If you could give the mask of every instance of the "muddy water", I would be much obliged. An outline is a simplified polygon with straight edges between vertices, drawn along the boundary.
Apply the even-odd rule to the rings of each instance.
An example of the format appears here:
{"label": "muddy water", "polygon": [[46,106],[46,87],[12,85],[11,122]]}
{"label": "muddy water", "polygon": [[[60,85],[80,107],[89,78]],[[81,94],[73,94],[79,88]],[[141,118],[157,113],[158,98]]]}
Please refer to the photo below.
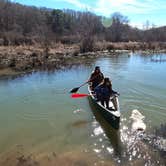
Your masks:
{"label": "muddy water", "polygon": [[[28,164],[28,162],[49,165],[54,162],[63,165],[118,165],[164,165],[166,144],[164,134],[165,128],[162,128],[163,132],[155,132],[155,128],[161,128],[161,124],[165,124],[166,120],[166,75],[165,73],[166,65],[165,61],[166,55],[149,55],[144,56],[140,54],[123,54],[110,57],[88,58],[82,65],[59,71],[45,72],[34,73],[13,79],[0,80],[0,165],[10,165],[11,163],[22,164]],[[121,123],[120,128],[117,132],[104,120],[87,98],[79,99],[71,99],[68,93],[70,89],[79,85],[86,81],[95,65],[99,65],[105,75],[111,77],[113,84],[113,88],[120,92]],[[145,132],[135,132],[132,128],[134,122],[131,116],[134,109],[138,110],[144,118],[140,120],[146,127]],[[80,88],[80,92],[87,93],[87,87]],[[158,144],[154,145],[157,138]],[[141,123],[135,123],[136,126]]]}

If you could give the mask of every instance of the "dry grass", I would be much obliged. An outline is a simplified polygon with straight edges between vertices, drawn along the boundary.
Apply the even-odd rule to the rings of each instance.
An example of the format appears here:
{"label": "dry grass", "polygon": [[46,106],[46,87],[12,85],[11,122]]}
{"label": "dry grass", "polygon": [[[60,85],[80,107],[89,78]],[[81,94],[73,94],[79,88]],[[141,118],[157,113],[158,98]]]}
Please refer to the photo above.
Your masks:
{"label": "dry grass", "polygon": [[5,77],[10,75],[11,76],[15,76],[22,73],[15,72],[17,71],[10,69],[12,68],[4,68],[6,69],[1,69],[0,71],[0,75],[1,77]]}
{"label": "dry grass", "polygon": [[76,44],[63,44],[59,42],[60,43],[51,43],[47,49],[42,45],[38,44],[37,44],[33,46],[24,46],[26,45],[18,46],[0,46],[0,76],[13,75],[17,74],[14,72],[28,72],[33,70],[44,69],[53,69],[60,68],[67,63],[67,58],[72,58],[75,60],[77,56],[81,55],[83,54],[79,54],[81,50],[80,45],[83,50],[82,51],[84,56],[87,56],[86,52],[92,51],[89,55],[93,56],[97,55],[97,51],[103,51],[107,50],[110,52],[114,52],[117,50],[132,50],[133,52],[138,50],[142,50],[147,52],[151,51],[155,52],[162,51],[160,50],[166,51],[166,43],[160,43],[156,42],[150,43],[128,42],[113,43],[104,41],[96,41],[95,43],[94,39],[92,44],[89,40],[88,44],[85,42],[86,40],[82,43],[82,46],[80,43]]}
{"label": "dry grass", "polygon": [[123,50],[133,50],[131,51],[143,50],[141,51],[150,50],[155,51],[166,50],[166,43],[162,42],[163,43],[155,42],[144,43],[140,42],[121,42],[115,43],[103,41],[101,42],[96,42],[95,45],[95,51],[110,50],[108,51]]}

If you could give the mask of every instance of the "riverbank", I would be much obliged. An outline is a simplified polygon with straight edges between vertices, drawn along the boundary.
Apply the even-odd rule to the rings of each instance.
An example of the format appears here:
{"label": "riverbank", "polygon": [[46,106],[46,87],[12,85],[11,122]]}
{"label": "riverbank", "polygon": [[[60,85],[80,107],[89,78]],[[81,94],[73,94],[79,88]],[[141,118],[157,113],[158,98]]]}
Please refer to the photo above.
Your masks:
{"label": "riverbank", "polygon": [[113,161],[99,161],[96,155],[93,155],[87,152],[81,152],[81,150],[77,150],[69,151],[65,153],[60,153],[52,152],[35,154],[31,153],[27,154],[23,152],[20,149],[24,147],[18,147],[17,150],[15,149],[8,152],[3,156],[1,156],[0,161],[0,165],[3,166],[47,166],[61,166],[59,165],[66,166],[83,166],[98,165],[107,166],[111,165],[115,165],[115,162]]}
{"label": "riverbank", "polygon": [[[152,44],[144,43],[133,42],[123,43],[117,43],[99,42],[95,42],[93,50],[94,51],[81,53],[80,50],[80,45],[72,44],[74,45],[67,45],[59,43],[57,44],[53,44],[49,47],[45,47],[40,45],[30,46],[0,46],[0,78],[11,76],[15,76],[39,70],[52,70],[59,69],[63,68],[67,66],[77,65],[81,64],[83,60],[87,57],[108,56],[114,56],[118,53],[123,52],[131,52],[140,51],[146,54],[154,52],[166,52],[166,43],[150,43]],[[81,57],[79,59],[76,57]]]}
{"label": "riverbank", "polygon": [[38,45],[34,46],[17,46],[19,47],[10,46],[6,47],[2,46],[0,48],[0,77],[3,77],[14,76],[31,72],[38,70],[45,70],[58,69],[62,68],[67,65],[69,65],[68,66],[72,64],[72,62],[74,63],[73,59],[71,59],[73,56],[73,50],[71,49],[76,49],[74,46],[70,47],[66,47],[63,45],[59,44],[52,48],[49,48],[49,50],[47,50],[41,46]]}

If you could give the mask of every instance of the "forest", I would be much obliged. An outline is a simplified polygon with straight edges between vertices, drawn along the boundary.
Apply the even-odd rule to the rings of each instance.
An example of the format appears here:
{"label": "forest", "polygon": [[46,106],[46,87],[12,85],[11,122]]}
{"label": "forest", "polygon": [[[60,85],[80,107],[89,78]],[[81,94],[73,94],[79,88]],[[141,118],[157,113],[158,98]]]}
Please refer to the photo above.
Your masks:
{"label": "forest", "polygon": [[32,6],[26,6],[6,0],[0,0],[0,45],[31,45],[35,43],[39,43],[46,42],[44,43],[56,42],[60,42],[64,44],[70,44],[77,43],[83,40],[85,41],[89,41],[93,43],[94,40],[98,41],[119,42],[166,42],[166,26],[162,27],[154,28],[156,27],[147,28],[143,30],[136,28],[130,26],[128,18],[119,13],[114,13],[110,16],[111,24],[106,26],[103,24],[102,17],[88,11],[83,12],[70,10],[66,9],[64,10],[43,8],[39,8]]}

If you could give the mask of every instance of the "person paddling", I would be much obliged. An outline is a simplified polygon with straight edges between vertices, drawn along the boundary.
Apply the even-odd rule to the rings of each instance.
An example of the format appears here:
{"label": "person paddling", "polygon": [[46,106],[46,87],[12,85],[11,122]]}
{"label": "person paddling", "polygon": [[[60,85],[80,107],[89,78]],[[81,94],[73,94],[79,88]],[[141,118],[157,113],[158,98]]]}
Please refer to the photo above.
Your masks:
{"label": "person paddling", "polygon": [[92,90],[95,90],[93,89],[103,81],[104,77],[103,73],[100,71],[100,67],[98,66],[96,66],[94,71],[92,73],[88,81],[89,82],[93,83],[92,84],[91,86]]}
{"label": "person paddling", "polygon": [[91,83],[91,90],[94,90],[95,87],[101,83],[104,77],[100,70],[100,67],[98,66],[96,66],[94,71],[92,73],[89,79],[87,80],[89,81],[87,81],[78,87],[74,88],[70,90],[70,93],[77,93],[77,92],[79,89],[80,88],[88,83]]}
{"label": "person paddling", "polygon": [[111,99],[112,102],[114,107],[115,111],[119,108],[118,107],[116,99],[116,94],[119,95],[117,92],[113,91],[112,86],[112,84],[110,80],[108,80],[110,79],[106,77],[105,79],[104,77],[104,81],[93,90],[95,91],[97,100],[99,100],[103,106],[106,104],[106,108],[109,109],[110,109],[109,106],[109,100]]}

